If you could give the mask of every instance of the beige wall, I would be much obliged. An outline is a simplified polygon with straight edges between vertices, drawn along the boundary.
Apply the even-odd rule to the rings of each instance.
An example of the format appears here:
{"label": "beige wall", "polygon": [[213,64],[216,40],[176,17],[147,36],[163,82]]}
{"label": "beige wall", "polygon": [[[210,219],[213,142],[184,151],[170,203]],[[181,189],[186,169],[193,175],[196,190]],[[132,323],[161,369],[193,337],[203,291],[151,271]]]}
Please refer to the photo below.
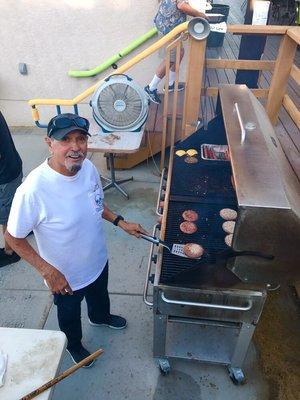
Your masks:
{"label": "beige wall", "polygon": [[[1,29],[0,34],[1,57],[0,68],[0,107],[11,126],[32,125],[31,112],[26,100],[33,98],[73,98],[97,81],[101,77],[87,78],[72,78],[67,75],[68,69],[92,69],[126,46],[132,41],[153,27],[153,17],[157,8],[158,0],[0,0]],[[128,72],[143,86],[152,78],[155,68],[159,60],[157,53],[138,66]],[[55,109],[48,107],[40,107],[41,113],[41,122],[46,122],[55,113]],[[28,68],[28,75],[20,75],[17,65],[22,62],[26,63]],[[90,112],[88,105],[81,108],[87,117]],[[102,77],[114,70],[110,69]]]}

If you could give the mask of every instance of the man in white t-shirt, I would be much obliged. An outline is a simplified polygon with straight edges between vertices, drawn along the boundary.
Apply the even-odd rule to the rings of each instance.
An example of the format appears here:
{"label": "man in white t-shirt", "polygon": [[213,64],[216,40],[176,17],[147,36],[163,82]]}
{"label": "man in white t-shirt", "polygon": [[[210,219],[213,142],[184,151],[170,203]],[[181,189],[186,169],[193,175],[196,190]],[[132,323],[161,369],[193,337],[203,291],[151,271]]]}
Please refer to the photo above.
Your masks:
{"label": "man in white t-shirt", "polygon": [[[87,304],[90,325],[105,325],[115,329],[126,328],[126,320],[122,317],[110,314],[110,303],[107,289],[108,271],[108,258],[103,229],[103,219],[111,222],[128,233],[137,237],[145,232],[139,224],[126,222],[122,216],[115,215],[103,202],[103,191],[99,175],[94,165],[86,158],[89,121],[75,114],[60,114],[49,121],[46,140],[51,155],[48,159],[30,173],[26,179],[17,190],[12,205],[5,238],[15,252],[37,269],[54,295],[60,329],[66,334],[68,341],[67,349],[76,364],[90,354],[82,345],[81,310],[81,302],[85,296]],[[25,238],[32,230],[34,233],[38,248],[38,254]]]}

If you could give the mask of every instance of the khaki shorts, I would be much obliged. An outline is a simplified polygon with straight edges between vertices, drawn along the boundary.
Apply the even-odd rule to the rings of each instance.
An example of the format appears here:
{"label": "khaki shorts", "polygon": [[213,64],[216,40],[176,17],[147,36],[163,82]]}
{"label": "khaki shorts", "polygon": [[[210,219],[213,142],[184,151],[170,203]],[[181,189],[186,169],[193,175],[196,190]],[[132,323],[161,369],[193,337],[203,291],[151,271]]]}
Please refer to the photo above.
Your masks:
{"label": "khaki shorts", "polygon": [[[161,59],[166,59],[167,51],[167,46],[171,43],[169,43],[163,47],[160,48],[158,52]],[[170,63],[175,63],[176,61],[176,48],[175,48],[171,50],[170,55]],[[160,39],[164,37],[166,35],[164,35],[160,32],[158,32],[158,38]],[[178,35],[175,39],[173,40],[177,39]]]}
{"label": "khaki shorts", "polygon": [[18,187],[22,182],[23,175],[22,172],[19,176],[12,181],[8,183],[4,184],[0,184],[0,225],[6,225],[8,220],[10,210],[13,198]]}

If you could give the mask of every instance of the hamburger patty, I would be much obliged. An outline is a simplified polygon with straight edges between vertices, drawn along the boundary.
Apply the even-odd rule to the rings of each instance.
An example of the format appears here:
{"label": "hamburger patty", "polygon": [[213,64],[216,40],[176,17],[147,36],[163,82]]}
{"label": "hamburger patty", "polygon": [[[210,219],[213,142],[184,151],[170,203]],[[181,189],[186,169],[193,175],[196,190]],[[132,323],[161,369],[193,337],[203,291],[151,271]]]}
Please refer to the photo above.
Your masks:
{"label": "hamburger patty", "polygon": [[198,215],[195,211],[191,210],[185,210],[182,215],[183,219],[186,221],[190,222],[194,222],[198,220]]}
{"label": "hamburger patty", "polygon": [[223,230],[227,233],[232,234],[233,234],[235,226],[235,222],[233,221],[225,221],[222,225]]}
{"label": "hamburger patty", "polygon": [[237,212],[234,210],[229,208],[225,208],[221,210],[220,211],[220,216],[225,220],[235,220],[237,217]]}
{"label": "hamburger patty", "polygon": [[184,160],[186,163],[193,164],[198,163],[198,159],[196,157],[192,156],[188,156],[187,157],[186,156]]}
{"label": "hamburger patty", "polygon": [[196,232],[197,231],[197,227],[193,222],[185,221],[180,224],[180,230],[184,233],[188,234],[192,234]]}
{"label": "hamburger patty", "polygon": [[197,258],[201,257],[204,251],[203,247],[201,245],[193,243],[188,243],[183,247],[183,251],[186,256],[190,258]]}

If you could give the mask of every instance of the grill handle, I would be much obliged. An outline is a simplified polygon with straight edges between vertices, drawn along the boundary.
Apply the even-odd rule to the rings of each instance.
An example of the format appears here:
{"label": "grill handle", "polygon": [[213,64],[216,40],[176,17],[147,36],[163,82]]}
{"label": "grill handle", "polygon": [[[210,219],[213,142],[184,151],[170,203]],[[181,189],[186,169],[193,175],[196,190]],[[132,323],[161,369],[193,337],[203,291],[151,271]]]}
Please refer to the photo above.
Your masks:
{"label": "grill handle", "polygon": [[[153,306],[153,302],[151,302],[146,298],[148,297],[148,293],[149,279],[151,270],[153,253],[154,249],[154,245],[157,244],[159,244],[154,241],[151,240],[150,252],[147,267],[146,279],[145,281],[143,295],[143,300],[145,304],[151,307]],[[155,236],[157,229],[159,225],[158,224],[154,226],[152,234],[153,235],[152,238],[155,238]],[[147,236],[147,238],[149,237],[151,236]]]}
{"label": "grill handle", "polygon": [[244,127],[243,120],[242,120],[239,108],[238,103],[234,103],[234,105],[237,115],[241,130],[241,144],[243,144],[245,140],[246,135],[246,131]]}
{"label": "grill handle", "polygon": [[160,241],[157,237],[143,234],[140,234],[140,237],[154,244],[158,245],[160,242]]}
{"label": "grill handle", "polygon": [[236,250],[230,249],[218,254],[217,253],[217,257],[219,255],[227,258],[245,256],[253,256],[269,260],[273,260],[274,259],[274,255],[269,254],[258,251],[244,250]]}
{"label": "grill handle", "polygon": [[140,238],[142,238],[152,243],[157,245],[161,244],[162,246],[166,248],[171,252],[173,247],[164,241],[160,239],[155,236],[146,235],[144,234],[140,234]]}
{"label": "grill handle", "polygon": [[161,200],[161,196],[162,188],[163,184],[166,171],[166,168],[164,168],[161,174],[161,177],[159,189],[157,203],[156,209],[156,213],[158,216],[162,216],[163,214],[159,212],[159,208],[160,208],[159,204]]}
{"label": "grill handle", "polygon": [[173,300],[166,298],[163,292],[161,292],[161,297],[163,301],[169,304],[200,307],[209,308],[221,309],[225,310],[240,311],[248,311],[252,308],[253,302],[249,299],[247,306],[244,307],[230,306],[216,304],[204,303],[188,302],[177,300]]}

